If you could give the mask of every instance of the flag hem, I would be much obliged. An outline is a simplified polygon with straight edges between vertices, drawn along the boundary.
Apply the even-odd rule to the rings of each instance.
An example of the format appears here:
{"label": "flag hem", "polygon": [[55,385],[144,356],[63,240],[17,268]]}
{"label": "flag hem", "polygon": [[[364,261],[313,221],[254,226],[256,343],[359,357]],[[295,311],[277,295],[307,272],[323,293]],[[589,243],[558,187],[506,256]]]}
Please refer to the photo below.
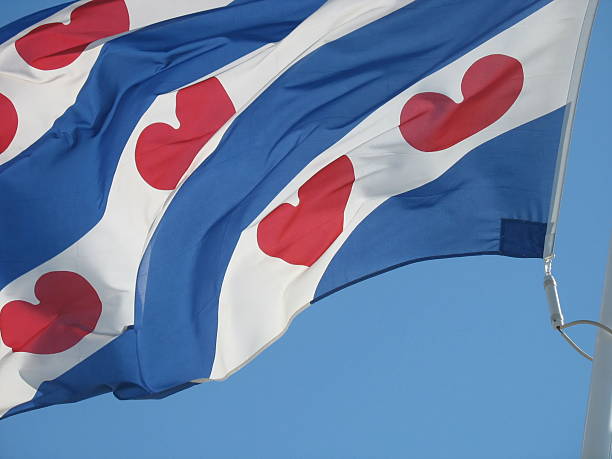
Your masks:
{"label": "flag hem", "polygon": [[573,127],[574,118],[586,59],[586,54],[591,35],[598,6],[600,0],[590,0],[587,7],[576,51],[568,95],[568,101],[560,141],[553,183],[546,236],[544,247],[543,258],[546,260],[554,257],[555,242],[561,202]]}

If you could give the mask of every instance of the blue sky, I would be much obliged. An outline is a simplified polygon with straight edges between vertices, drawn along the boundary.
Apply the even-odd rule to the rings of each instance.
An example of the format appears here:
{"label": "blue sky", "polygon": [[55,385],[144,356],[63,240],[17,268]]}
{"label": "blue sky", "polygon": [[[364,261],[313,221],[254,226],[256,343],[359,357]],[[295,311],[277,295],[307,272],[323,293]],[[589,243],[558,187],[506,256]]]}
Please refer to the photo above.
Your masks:
{"label": "blue sky", "polygon": [[[542,286],[542,261],[485,256],[426,262],[407,266],[354,286],[321,301],[296,319],[287,335],[226,382],[205,384],[160,401],[119,401],[108,395],[81,402],[26,413],[0,422],[0,459],[60,458],[407,458],[431,459],[460,458],[575,458],[579,456],[590,375],[590,363],[571,350],[550,327]],[[587,59],[575,124],[559,231],[555,268],[567,320],[597,318],[612,222],[610,176],[612,169],[609,83],[612,79],[612,0],[601,0]],[[1,4],[1,24],[60,2],[52,0],[25,0]],[[591,350],[594,333],[588,329],[571,332]]]}

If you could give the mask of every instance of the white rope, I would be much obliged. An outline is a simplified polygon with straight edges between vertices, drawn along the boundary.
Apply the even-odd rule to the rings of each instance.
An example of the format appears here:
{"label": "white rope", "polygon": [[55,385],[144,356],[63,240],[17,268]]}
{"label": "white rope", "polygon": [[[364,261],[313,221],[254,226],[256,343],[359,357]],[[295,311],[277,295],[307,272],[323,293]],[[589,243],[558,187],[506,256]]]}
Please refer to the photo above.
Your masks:
{"label": "white rope", "polygon": [[577,325],[589,325],[597,327],[612,336],[612,329],[605,325],[599,322],[591,320],[577,320],[565,324],[557,288],[557,283],[552,273],[552,262],[554,255],[544,258],[544,269],[545,273],[544,280],[544,288],[546,292],[549,308],[551,324],[574,349],[581,355],[591,361],[594,359],[571,339],[564,330]]}
{"label": "white rope", "polygon": [[572,327],[576,325],[591,325],[599,328],[607,333],[612,336],[612,329],[601,323],[596,321],[588,320],[575,320],[577,321],[570,322],[557,327],[557,329],[565,340],[580,354],[584,357],[591,361],[594,359],[572,340],[563,330]]}

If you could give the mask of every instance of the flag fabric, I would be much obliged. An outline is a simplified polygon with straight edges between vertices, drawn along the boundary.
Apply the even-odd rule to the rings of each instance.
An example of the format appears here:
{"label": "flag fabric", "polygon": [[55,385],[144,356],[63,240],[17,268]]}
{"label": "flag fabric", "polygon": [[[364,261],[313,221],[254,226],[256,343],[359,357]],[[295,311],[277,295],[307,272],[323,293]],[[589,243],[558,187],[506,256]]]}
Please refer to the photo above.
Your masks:
{"label": "flag fabric", "polygon": [[589,0],[304,0],[178,0],[154,3],[143,0],[91,0],[68,3],[27,17],[0,30],[0,337],[0,418],[52,404],[72,402],[110,391],[120,398],[158,398],[206,380],[223,380],[284,334],[293,317],[314,302],[346,286],[398,266],[429,259],[484,254],[542,258],[559,148],[575,96],[572,91],[581,69],[575,58],[589,27]]}

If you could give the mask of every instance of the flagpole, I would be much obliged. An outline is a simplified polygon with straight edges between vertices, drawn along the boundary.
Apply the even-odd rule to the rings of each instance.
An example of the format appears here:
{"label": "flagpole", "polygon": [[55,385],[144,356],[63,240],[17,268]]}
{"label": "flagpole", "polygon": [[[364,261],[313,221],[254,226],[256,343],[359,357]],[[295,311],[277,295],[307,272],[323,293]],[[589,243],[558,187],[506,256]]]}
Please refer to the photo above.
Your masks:
{"label": "flagpole", "polygon": [[[592,374],[583,445],[582,459],[610,459],[612,455],[612,335],[600,329],[597,336],[595,353],[593,359]],[[600,322],[612,328],[612,238],[611,238],[609,250],[607,270],[601,307]]]}

